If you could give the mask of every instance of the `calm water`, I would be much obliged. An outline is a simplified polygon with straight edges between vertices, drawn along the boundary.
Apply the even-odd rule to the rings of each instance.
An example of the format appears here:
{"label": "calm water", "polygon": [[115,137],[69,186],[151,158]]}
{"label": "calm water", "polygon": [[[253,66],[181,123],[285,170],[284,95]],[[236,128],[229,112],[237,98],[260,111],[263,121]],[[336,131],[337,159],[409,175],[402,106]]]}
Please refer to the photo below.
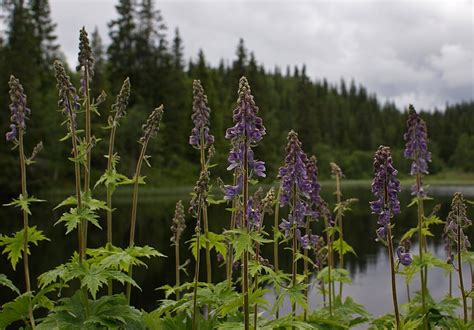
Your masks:
{"label": "calm water", "polygon": [[[358,302],[364,305],[375,316],[391,311],[392,307],[390,297],[389,267],[386,249],[379,243],[375,242],[376,219],[370,212],[368,203],[372,197],[368,187],[344,187],[344,198],[355,197],[360,200],[347,215],[344,220],[345,238],[356,250],[358,257],[350,256],[346,259],[346,266],[349,270],[353,279],[353,283],[344,287],[344,295],[351,295]],[[148,261],[148,269],[140,268],[134,269],[135,280],[142,287],[142,292],[135,290],[132,296],[132,303],[141,308],[151,310],[157,307],[157,300],[163,298],[162,292],[153,290],[167,283],[174,284],[174,248],[170,246],[171,233],[169,229],[174,210],[175,201],[182,198],[186,205],[190,197],[184,190],[173,194],[151,193],[143,190],[140,196],[138,215],[136,245],[151,245],[170,257]],[[63,196],[37,194],[42,198],[47,198],[50,202],[34,207],[30,225],[35,225],[45,233],[51,240],[32,248],[32,255],[30,259],[32,278],[66,261],[77,247],[76,235],[72,233],[67,236],[63,225],[53,226],[62,212],[51,210]],[[129,232],[130,198],[128,193],[118,193],[115,205],[117,209],[114,216],[114,244],[123,246],[127,245]],[[450,195],[456,191],[462,191],[467,196],[474,196],[474,186],[435,186],[430,189],[430,194],[436,199],[427,203],[425,212],[429,213],[435,204],[441,203],[440,215],[443,220],[449,211]],[[408,193],[401,193],[402,213],[395,218],[396,225],[394,234],[397,240],[408,228],[416,225],[416,208],[405,208],[411,198]],[[9,208],[0,208],[0,233],[9,234],[21,228],[21,220],[18,210]],[[224,210],[226,206],[213,206],[209,209],[210,231],[221,232],[223,228],[228,228],[230,213]],[[429,288],[433,296],[437,298],[443,296],[447,291],[449,282],[442,271],[432,270],[429,279]],[[22,263],[18,264],[16,273],[12,271],[4,255],[0,258],[0,273],[4,273],[20,286],[23,281]],[[442,226],[438,226],[434,231],[436,238],[430,241],[430,249],[434,254],[444,258],[444,253],[440,238]],[[93,228],[89,235],[89,247],[96,247],[104,244],[106,232]],[[406,302],[407,298],[406,288],[403,278],[398,278],[399,299],[401,303]],[[218,268],[214,259],[213,268],[213,281],[224,280],[225,272],[223,268]],[[280,262],[288,271],[290,266],[290,254],[281,247]],[[185,231],[183,241],[190,239],[194,227],[192,218],[187,218],[188,226]],[[13,297],[8,289],[0,288],[0,304]],[[321,302],[321,298],[314,290],[311,295],[310,306],[315,307]],[[263,255],[272,261],[273,255],[273,244],[263,248]],[[182,247],[182,261],[192,257],[187,247]],[[268,232],[273,222],[272,216],[265,219]],[[330,203],[334,197],[330,193],[324,196]],[[0,198],[2,204],[9,201],[6,196]],[[470,278],[466,272],[466,285],[470,285]],[[411,287],[418,288],[417,277]],[[194,269],[191,264],[188,270],[191,275]],[[270,292],[267,297],[271,302],[273,298]],[[416,241],[412,249],[417,252]],[[330,186],[322,190],[333,190]],[[474,218],[472,209],[469,214]]]}

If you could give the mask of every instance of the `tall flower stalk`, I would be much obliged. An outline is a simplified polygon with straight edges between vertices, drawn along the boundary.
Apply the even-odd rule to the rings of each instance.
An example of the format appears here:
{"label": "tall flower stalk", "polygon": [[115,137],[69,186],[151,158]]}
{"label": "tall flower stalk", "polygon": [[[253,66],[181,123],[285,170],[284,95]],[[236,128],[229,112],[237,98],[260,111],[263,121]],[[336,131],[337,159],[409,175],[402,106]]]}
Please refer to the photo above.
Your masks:
{"label": "tall flower stalk", "polygon": [[[209,134],[210,118],[210,114],[211,110],[208,106],[207,96],[204,94],[204,90],[199,80],[194,80],[193,85],[193,104],[192,115],[191,117],[194,124],[189,141],[192,146],[200,151],[200,159],[201,171],[207,171],[206,150],[212,146],[214,142],[214,137]],[[210,251],[208,220],[207,205],[201,205],[205,239],[206,239],[205,245],[206,265],[207,282],[212,283],[212,269]]]}
{"label": "tall flower stalk", "polygon": [[446,222],[445,233],[450,246],[454,248],[457,255],[457,268],[451,257],[453,266],[458,272],[460,292],[463,304],[463,316],[464,322],[467,322],[468,318],[467,293],[464,288],[462,268],[462,252],[467,251],[471,245],[469,239],[464,233],[465,229],[472,225],[472,221],[467,218],[467,211],[463,195],[458,192],[454,194],[451,205],[451,210],[448,215]]}
{"label": "tall flower stalk", "polygon": [[[257,115],[259,110],[255,103],[249,84],[246,78],[242,77],[239,82],[237,105],[233,113],[233,118],[234,126],[227,129],[225,137],[231,141],[231,149],[228,159],[229,163],[228,170],[234,170],[234,185],[228,185],[224,186],[225,194],[225,199],[232,200],[238,209],[235,216],[241,227],[248,236],[249,228],[248,210],[249,194],[249,180],[252,176],[265,177],[265,167],[263,162],[255,159],[252,147],[261,141],[266,132],[262,119]],[[248,261],[249,255],[247,247],[243,252],[242,263],[242,291],[244,299],[243,305],[244,313],[244,328],[247,330],[250,328],[249,316],[249,286]]]}
{"label": "tall flower stalk", "polygon": [[[173,234],[171,240],[175,248],[175,268],[176,284],[175,282],[176,287],[180,287],[180,253],[179,249],[180,245],[180,240],[182,233],[186,227],[185,220],[184,209],[181,199],[176,203],[174,216],[172,222],[171,230]],[[180,293],[178,289],[176,289],[176,300],[179,300],[180,296]]]}
{"label": "tall flower stalk", "polygon": [[[344,247],[343,249],[344,244],[343,225],[342,204],[341,206],[342,198],[341,183],[343,175],[341,168],[335,163],[331,162],[330,165],[332,175],[335,179],[336,183],[336,189],[335,194],[337,207],[338,209],[336,213],[336,218],[335,220],[338,227],[339,239],[339,268],[344,268]],[[341,281],[339,284],[339,296],[342,298],[343,283]]]}
{"label": "tall flower stalk", "polygon": [[373,165],[374,169],[374,178],[372,182],[372,192],[377,200],[370,202],[371,212],[379,217],[377,223],[379,227],[376,232],[378,240],[387,245],[390,265],[392,291],[392,295],[397,329],[400,329],[400,317],[397,298],[395,273],[394,258],[394,253],[391,229],[392,229],[391,220],[394,215],[400,213],[400,203],[398,199],[398,194],[400,191],[400,183],[397,177],[398,172],[393,166],[390,148],[385,146],[380,146],[375,154]]}
{"label": "tall flower stalk", "polygon": [[[431,155],[427,147],[428,145],[427,130],[426,124],[416,112],[413,106],[410,104],[407,125],[407,131],[404,136],[406,143],[404,154],[405,158],[412,160],[410,175],[415,176],[416,180],[412,188],[412,194],[416,196],[417,201],[419,249],[420,260],[423,260],[423,254],[427,252],[426,236],[423,235],[424,207],[423,201],[426,196],[426,192],[424,191],[422,179],[424,174],[428,174],[428,164],[431,160]],[[422,298],[422,309],[424,315],[426,312],[427,278],[427,267],[420,268],[420,278]]]}
{"label": "tall flower stalk", "polygon": [[[90,82],[94,74],[94,60],[89,42],[88,35],[84,27],[80,30],[79,43],[79,50],[77,71],[81,71],[81,87],[79,91],[83,98],[83,102],[85,113],[85,147],[86,151],[85,154],[84,177],[84,186],[83,190],[86,195],[90,193],[91,152],[92,146],[91,123],[91,107],[90,86]],[[88,223],[85,222],[82,229],[83,231],[83,237],[84,251],[87,247],[87,233]]]}
{"label": "tall flower stalk", "polygon": [[[70,79],[66,72],[64,67],[61,62],[57,60],[54,63],[54,67],[57,83],[57,87],[59,91],[59,97],[58,106],[62,109],[66,117],[65,125],[67,126],[68,134],[71,138],[75,177],[75,188],[78,213],[82,210],[81,173],[80,164],[83,155],[80,155],[78,145],[79,138],[77,134],[76,111],[80,108],[79,99],[76,90],[70,81]],[[80,263],[85,257],[85,245],[83,231],[86,221],[83,218],[78,225],[78,249]]]}
{"label": "tall flower stalk", "polygon": [[[307,155],[302,151],[302,144],[298,138],[298,134],[292,130],[288,134],[287,140],[286,155],[284,165],[280,167],[278,177],[280,180],[280,206],[283,207],[287,205],[290,207],[290,213],[287,220],[283,219],[279,227],[285,233],[285,237],[292,241],[292,287],[295,288],[297,284],[297,271],[298,240],[301,236],[301,228],[305,228],[305,218],[308,214],[308,207],[307,200],[310,196],[312,190],[311,182],[308,176],[306,165],[308,161]],[[296,318],[296,303],[294,302],[292,306],[292,313]]]}
{"label": "tall flower stalk", "polygon": [[[150,139],[156,136],[159,130],[160,123],[163,115],[163,104],[159,107],[154,109],[149,116],[146,123],[142,126],[143,134],[139,141],[142,146],[141,151],[139,155],[133,180],[134,180],[134,185],[132,201],[132,207],[130,227],[130,232],[129,247],[133,247],[135,243],[135,234],[138,200],[138,187],[139,187],[141,171],[143,163],[146,157],[146,150],[149,143]],[[126,289],[126,296],[128,303],[130,303],[131,291],[131,283],[129,282]],[[131,264],[128,271],[129,275],[131,278],[133,269]]]}
{"label": "tall flower stalk", "polygon": [[[29,198],[27,190],[27,185],[26,168],[28,160],[26,157],[24,147],[24,136],[26,129],[26,120],[30,114],[30,110],[27,106],[27,97],[19,80],[12,75],[9,80],[9,93],[11,102],[10,106],[11,116],[11,120],[10,131],[6,133],[6,141],[12,141],[18,146],[20,163],[21,187],[21,195],[19,199],[28,202]],[[31,293],[31,287],[28,250],[29,234],[29,212],[27,208],[22,207],[23,219],[23,261],[26,293]],[[31,297],[29,295],[28,306],[28,314],[31,327],[35,329],[35,322]]]}
{"label": "tall flower stalk", "polygon": [[[320,191],[321,189],[318,179],[317,159],[313,154],[306,163],[308,179],[309,179],[311,185],[308,202],[308,214],[306,218],[305,231],[305,235],[301,239],[301,246],[304,252],[304,262],[305,292],[306,299],[309,300],[308,293],[309,295],[309,284],[310,276],[309,272],[308,255],[309,251],[315,248],[319,239],[318,235],[313,235],[311,229],[311,222],[319,219],[319,212],[321,205]],[[307,308],[305,308],[303,317],[306,322],[308,312]]]}
{"label": "tall flower stalk", "polygon": [[199,178],[194,188],[193,194],[193,198],[191,199],[189,211],[196,220],[195,233],[195,256],[196,260],[194,278],[193,303],[193,311],[192,328],[195,330],[199,328],[198,321],[198,315],[197,294],[200,269],[200,248],[201,222],[203,213],[202,208],[203,204],[207,206],[208,200],[207,201],[209,190],[209,172],[206,170],[201,172]]}

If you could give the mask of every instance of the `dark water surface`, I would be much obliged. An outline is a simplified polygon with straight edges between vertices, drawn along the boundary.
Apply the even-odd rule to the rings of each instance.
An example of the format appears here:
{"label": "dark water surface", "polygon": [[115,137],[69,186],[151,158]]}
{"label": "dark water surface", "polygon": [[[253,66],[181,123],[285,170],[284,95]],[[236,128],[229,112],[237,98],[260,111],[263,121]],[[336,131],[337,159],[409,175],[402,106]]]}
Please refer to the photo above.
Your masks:
{"label": "dark water surface", "polygon": [[[372,197],[369,186],[343,187],[344,198],[356,197],[360,200],[344,218],[344,233],[346,241],[353,246],[358,255],[346,257],[346,265],[354,282],[344,287],[344,295],[350,295],[375,315],[391,312],[392,308],[388,260],[386,250],[380,243],[375,242],[376,219],[370,212],[368,204]],[[135,241],[137,245],[151,245],[169,258],[156,258],[147,262],[148,268],[134,268],[134,278],[141,287],[142,291],[135,290],[132,295],[132,303],[137,307],[152,310],[158,306],[158,300],[163,298],[162,292],[154,290],[165,284],[173,284],[175,278],[174,269],[174,248],[170,244],[170,226],[176,201],[182,198],[186,208],[190,195],[184,190],[176,190],[171,193],[156,193],[144,189],[140,193],[137,228]],[[30,268],[34,287],[36,287],[34,278],[46,271],[68,260],[77,246],[77,236],[75,232],[65,236],[65,227],[61,224],[53,226],[64,210],[56,211],[51,210],[64,196],[36,194],[39,197],[48,199],[48,202],[33,206],[30,225],[35,225],[44,232],[51,241],[42,243],[31,249]],[[131,194],[120,192],[116,193],[115,206],[117,210],[114,214],[114,244],[124,247],[128,243]],[[467,196],[474,196],[474,186],[434,186],[428,191],[435,199],[426,203],[426,214],[430,212],[434,205],[440,203],[441,208],[438,214],[444,220],[449,210],[452,193],[460,190]],[[416,226],[416,208],[406,208],[410,201],[408,188],[401,195],[402,213],[395,217],[395,242],[408,228]],[[21,228],[21,216],[18,209],[2,207],[0,211],[0,233],[9,234]],[[224,209],[228,206],[210,206],[209,212],[210,230],[214,232],[220,232],[229,226],[230,213]],[[435,299],[443,296],[448,290],[448,281],[443,271],[434,270],[429,273],[429,288]],[[5,274],[23,290],[23,269],[21,261],[17,266],[17,270],[13,272],[4,254],[0,259],[0,272]],[[105,221],[103,214],[101,224],[105,230],[91,229],[89,236],[89,247],[98,247],[106,242]],[[442,225],[434,229],[435,238],[430,240],[430,250],[436,255],[445,258],[441,240]],[[213,281],[225,280],[225,269],[218,267],[214,254],[213,267]],[[407,301],[406,287],[403,278],[399,277],[397,282],[400,304]],[[280,246],[280,263],[284,269],[290,270],[290,254]],[[194,221],[188,216],[183,241],[189,240],[194,230]],[[0,286],[0,305],[14,297],[8,290]],[[310,294],[310,305],[314,308],[322,301],[320,296],[314,289]],[[263,256],[273,261],[273,245],[269,244],[263,248]],[[323,196],[332,204],[335,197],[330,193],[324,193],[334,188],[323,186]],[[187,247],[182,246],[181,257],[183,261],[192,257]],[[267,232],[271,232],[273,217],[265,218]],[[470,287],[470,276],[466,269],[465,286]],[[416,276],[411,288],[418,289],[419,285]],[[0,196],[0,203],[8,203],[7,197]],[[187,270],[192,277],[193,269],[192,262]],[[474,212],[471,207],[468,213],[474,219]],[[268,300],[273,301],[272,293],[267,293]],[[454,281],[453,290],[457,291],[457,281]],[[417,251],[416,242],[414,242],[413,251]],[[184,280],[192,280],[183,274]],[[287,303],[285,309],[291,309]],[[116,291],[121,289],[117,284]],[[472,230],[468,233],[473,236]]]}

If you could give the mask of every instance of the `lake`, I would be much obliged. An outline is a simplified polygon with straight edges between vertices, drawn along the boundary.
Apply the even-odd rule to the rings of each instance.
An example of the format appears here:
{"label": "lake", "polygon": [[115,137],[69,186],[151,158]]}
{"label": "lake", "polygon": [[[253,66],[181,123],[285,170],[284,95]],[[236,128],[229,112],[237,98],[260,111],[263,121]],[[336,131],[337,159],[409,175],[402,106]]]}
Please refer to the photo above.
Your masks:
{"label": "lake", "polygon": [[[343,186],[344,198],[356,197],[360,200],[344,218],[344,235],[346,240],[355,249],[357,256],[346,256],[346,267],[350,272],[354,283],[344,286],[344,295],[350,295],[359,303],[363,304],[371,314],[380,315],[392,311],[389,265],[386,249],[383,245],[375,241],[376,217],[371,215],[368,203],[372,198],[369,183],[365,186],[357,185]],[[188,189],[176,189],[170,193],[143,189],[140,193],[136,237],[135,241],[137,245],[151,245],[169,257],[148,260],[148,268],[134,268],[134,278],[141,287],[142,291],[134,290],[132,297],[132,304],[149,311],[157,307],[159,299],[163,298],[163,292],[154,290],[165,284],[174,284],[174,248],[170,244],[170,227],[176,201],[182,199],[186,209],[189,199]],[[30,225],[35,225],[50,238],[51,242],[41,242],[38,247],[33,247],[30,259],[30,269],[33,279],[42,273],[66,261],[77,247],[77,236],[74,232],[65,237],[65,229],[63,225],[53,226],[64,210],[51,210],[65,196],[49,192],[45,194],[35,193],[36,197],[48,199],[48,202],[33,206],[33,215],[30,219]],[[114,244],[124,246],[128,243],[131,193],[117,191],[114,206],[118,209],[114,214]],[[449,210],[452,193],[459,190],[469,197],[474,196],[474,186],[443,186],[437,185],[427,189],[434,200],[425,203],[426,214],[430,213],[434,205],[442,204],[438,215],[444,220]],[[403,212],[394,218],[395,226],[394,233],[396,242],[408,228],[416,226],[416,208],[406,208],[411,199],[408,187],[404,187],[400,197]],[[0,211],[0,233],[9,234],[21,228],[21,217],[18,209],[2,207]],[[229,226],[231,213],[225,210],[225,205],[209,207],[210,230],[218,233]],[[442,297],[448,291],[448,280],[442,270],[432,270],[429,274],[429,290],[436,299]],[[17,271],[13,272],[4,254],[0,261],[1,272],[5,274],[23,290],[23,270],[21,262],[17,265]],[[93,228],[89,231],[89,247],[96,247],[104,244],[106,239],[104,214],[101,223],[103,231]],[[442,225],[433,230],[435,237],[429,240],[429,249],[440,258],[445,258],[441,239]],[[280,264],[285,270],[290,270],[291,254],[280,245]],[[400,304],[407,301],[406,285],[403,278],[399,276],[397,284]],[[218,267],[214,254],[213,265],[213,281],[225,280],[225,269]],[[187,225],[182,241],[189,240],[194,230],[194,220],[187,216]],[[323,189],[323,197],[332,205],[334,201],[333,187],[326,185]],[[322,300],[319,294],[313,290],[310,294],[310,305],[314,309]],[[273,257],[273,245],[269,244],[263,248],[262,255],[272,261]],[[13,296],[8,289],[1,288],[0,300],[2,304]],[[182,261],[192,258],[188,248],[182,247],[181,252]],[[267,232],[271,232],[273,216],[265,218]],[[465,286],[470,287],[470,275],[466,266]],[[419,288],[417,276],[410,288]],[[188,272],[192,276],[194,267],[192,262],[188,267]],[[454,293],[457,294],[457,279],[453,284]],[[0,200],[2,204],[9,202],[4,195]],[[268,299],[273,300],[272,293],[267,293]],[[290,305],[286,304],[284,310],[291,310]],[[417,251],[415,241],[411,251]],[[472,207],[468,213],[472,219]],[[183,275],[188,281],[191,277]],[[116,284],[116,291],[121,288]],[[472,239],[472,228],[469,234]],[[205,269],[203,263],[201,269]]]}

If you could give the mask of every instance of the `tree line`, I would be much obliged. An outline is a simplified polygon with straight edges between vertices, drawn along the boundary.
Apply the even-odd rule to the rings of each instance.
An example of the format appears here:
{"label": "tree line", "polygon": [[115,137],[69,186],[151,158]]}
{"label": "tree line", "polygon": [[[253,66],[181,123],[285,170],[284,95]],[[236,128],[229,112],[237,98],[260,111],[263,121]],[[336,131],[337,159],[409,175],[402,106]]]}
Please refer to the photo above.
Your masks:
{"label": "tree line", "polygon": [[[216,162],[222,164],[212,169],[219,176],[226,176],[225,164],[229,146],[224,137],[225,129],[231,125],[231,113],[236,101],[239,77],[245,75],[249,81],[267,128],[268,135],[255,151],[259,158],[266,161],[269,182],[274,180],[284,154],[285,137],[290,129],[296,130],[309,153],[317,155],[322,178],[330,176],[329,162],[335,161],[339,163],[347,177],[353,179],[370,177],[373,152],[381,144],[393,146],[393,155],[401,171],[409,172],[409,165],[402,156],[407,113],[390,102],[381,102],[363,86],[353,81],[328,82],[325,78],[315,79],[307,75],[305,66],[266,68],[246,46],[242,38],[238,42],[234,59],[230,62],[221,60],[217,66],[211,66],[206,59],[204,50],[200,50],[196,58],[188,61],[184,56],[184,43],[178,28],[170,32],[160,11],[152,0],[119,0],[116,6],[117,17],[108,24],[111,43],[104,46],[99,30],[90,31],[91,45],[95,60],[95,75],[91,86],[93,95],[98,97],[103,90],[109,96],[98,109],[102,116],[93,123],[96,133],[104,126],[111,106],[125,78],[130,77],[132,89],[127,118],[122,125],[117,142],[117,151],[121,158],[120,171],[131,176],[138,151],[136,142],[140,134],[140,128],[150,110],[160,104],[166,105],[159,141],[150,146],[149,153],[154,164],[150,180],[161,185],[192,184],[196,175],[195,171],[196,155],[187,143],[191,128],[192,80],[200,79],[207,95],[211,109],[211,132],[215,136]],[[57,92],[52,70],[52,61],[57,58],[65,60],[57,41],[56,25],[52,20],[48,0],[17,0],[4,2],[0,10],[5,30],[0,38],[0,105],[4,109],[0,118],[0,129],[4,132],[8,131],[9,115],[8,77],[13,74],[21,80],[27,94],[33,118],[27,136],[33,140],[42,139],[45,151],[38,160],[36,183],[54,182],[57,187],[71,173],[61,158],[71,150],[57,141],[61,138],[61,131],[50,129],[62,121],[57,105]],[[432,173],[450,169],[469,171],[474,170],[474,101],[445,106],[445,110],[425,109],[420,114],[427,123],[433,159]],[[18,164],[6,143],[0,143],[0,167],[7,173],[1,178],[16,178]],[[99,156],[106,154],[105,145],[99,141],[94,150],[94,168],[105,167],[106,159]],[[2,179],[1,186],[7,190],[16,180]],[[80,84],[75,68],[70,68],[76,87]],[[93,173],[97,179],[101,173]]]}

